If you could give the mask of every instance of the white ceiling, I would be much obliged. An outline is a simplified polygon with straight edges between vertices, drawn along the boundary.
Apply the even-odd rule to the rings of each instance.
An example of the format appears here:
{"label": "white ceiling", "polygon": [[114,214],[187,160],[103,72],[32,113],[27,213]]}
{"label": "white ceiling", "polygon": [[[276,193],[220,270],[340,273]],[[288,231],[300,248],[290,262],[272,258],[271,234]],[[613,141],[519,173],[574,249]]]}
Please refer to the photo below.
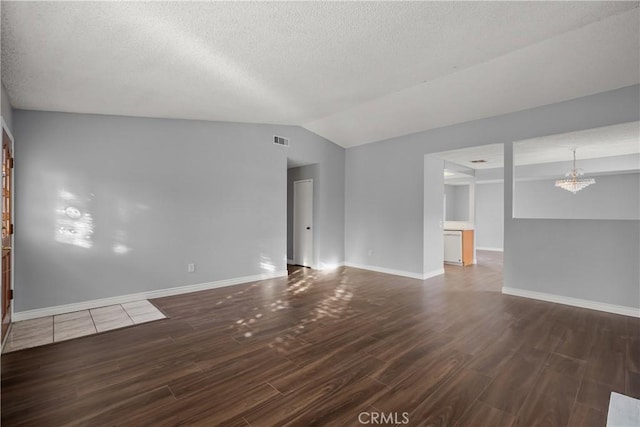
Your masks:
{"label": "white ceiling", "polygon": [[[620,156],[640,153],[640,122],[631,122],[615,125],[525,140],[516,142],[514,148],[514,164],[519,165],[525,165],[566,161],[572,160],[572,149],[576,149],[577,160],[593,159]],[[504,167],[503,143],[487,145],[439,153],[440,157],[447,161],[474,169],[487,169]],[[484,159],[487,163],[472,163],[471,160]]]}
{"label": "white ceiling", "polygon": [[639,83],[640,19],[636,2],[151,2],[2,2],[2,79],[15,108],[157,117],[288,124],[300,125],[346,147],[456,123],[529,108]]}

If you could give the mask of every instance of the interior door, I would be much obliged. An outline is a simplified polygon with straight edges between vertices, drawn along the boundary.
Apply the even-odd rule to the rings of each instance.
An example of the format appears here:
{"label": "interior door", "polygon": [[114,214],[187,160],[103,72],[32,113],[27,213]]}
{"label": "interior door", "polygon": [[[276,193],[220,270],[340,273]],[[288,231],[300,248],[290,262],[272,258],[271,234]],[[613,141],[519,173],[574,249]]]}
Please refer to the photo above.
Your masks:
{"label": "interior door", "polygon": [[11,302],[12,298],[11,281],[12,240],[13,229],[12,214],[12,183],[13,161],[11,150],[11,140],[3,128],[3,134],[2,141],[3,145],[2,152],[2,280],[2,306],[1,310],[2,320],[2,338],[3,340],[11,322]]}
{"label": "interior door", "polygon": [[293,220],[294,234],[294,263],[298,265],[309,267],[313,266],[313,180],[303,180],[301,181],[294,181],[294,216]]}

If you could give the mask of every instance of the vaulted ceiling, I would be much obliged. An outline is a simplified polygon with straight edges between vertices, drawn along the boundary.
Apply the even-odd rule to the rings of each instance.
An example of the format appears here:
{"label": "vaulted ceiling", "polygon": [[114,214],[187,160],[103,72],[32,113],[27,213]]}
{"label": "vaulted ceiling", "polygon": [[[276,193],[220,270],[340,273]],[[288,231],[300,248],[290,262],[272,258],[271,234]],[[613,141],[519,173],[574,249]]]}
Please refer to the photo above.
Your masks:
{"label": "vaulted ceiling", "polygon": [[2,79],[14,108],[138,116],[300,125],[343,146],[349,147],[438,127],[539,106],[640,83],[640,16],[637,2],[153,2],[2,2]]}

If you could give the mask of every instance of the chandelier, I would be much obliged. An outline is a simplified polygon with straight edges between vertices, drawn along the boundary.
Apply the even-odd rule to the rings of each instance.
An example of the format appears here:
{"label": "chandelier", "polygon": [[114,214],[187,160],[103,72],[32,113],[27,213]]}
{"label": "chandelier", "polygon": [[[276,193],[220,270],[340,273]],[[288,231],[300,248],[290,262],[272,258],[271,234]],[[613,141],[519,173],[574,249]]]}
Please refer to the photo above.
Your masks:
{"label": "chandelier", "polygon": [[567,173],[565,179],[560,179],[555,181],[555,186],[563,189],[569,191],[574,194],[590,185],[595,183],[595,180],[591,178],[580,178],[585,174],[582,170],[576,168],[576,151],[577,150],[573,149],[573,167],[570,172]]}

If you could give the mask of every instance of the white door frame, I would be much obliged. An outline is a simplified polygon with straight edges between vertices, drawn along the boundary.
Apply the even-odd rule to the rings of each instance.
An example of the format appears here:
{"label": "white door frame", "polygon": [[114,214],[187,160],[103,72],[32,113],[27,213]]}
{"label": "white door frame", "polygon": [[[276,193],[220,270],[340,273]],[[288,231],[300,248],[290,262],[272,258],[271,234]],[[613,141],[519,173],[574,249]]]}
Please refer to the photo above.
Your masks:
{"label": "white door frame", "polygon": [[[314,257],[314,236],[313,213],[314,209],[313,202],[313,179],[305,179],[301,180],[297,180],[293,182],[294,187],[293,196],[294,194],[293,207],[293,258],[294,264],[315,268]],[[297,204],[300,200],[296,196],[296,184],[300,184],[303,183],[311,183],[311,196],[310,201],[311,205],[309,208],[310,218],[309,224],[300,225],[299,223]],[[311,252],[308,256],[308,261],[306,262],[302,259],[298,253],[298,240],[299,226],[302,226],[306,228],[305,232],[309,229],[309,238],[311,239],[309,251]]]}

